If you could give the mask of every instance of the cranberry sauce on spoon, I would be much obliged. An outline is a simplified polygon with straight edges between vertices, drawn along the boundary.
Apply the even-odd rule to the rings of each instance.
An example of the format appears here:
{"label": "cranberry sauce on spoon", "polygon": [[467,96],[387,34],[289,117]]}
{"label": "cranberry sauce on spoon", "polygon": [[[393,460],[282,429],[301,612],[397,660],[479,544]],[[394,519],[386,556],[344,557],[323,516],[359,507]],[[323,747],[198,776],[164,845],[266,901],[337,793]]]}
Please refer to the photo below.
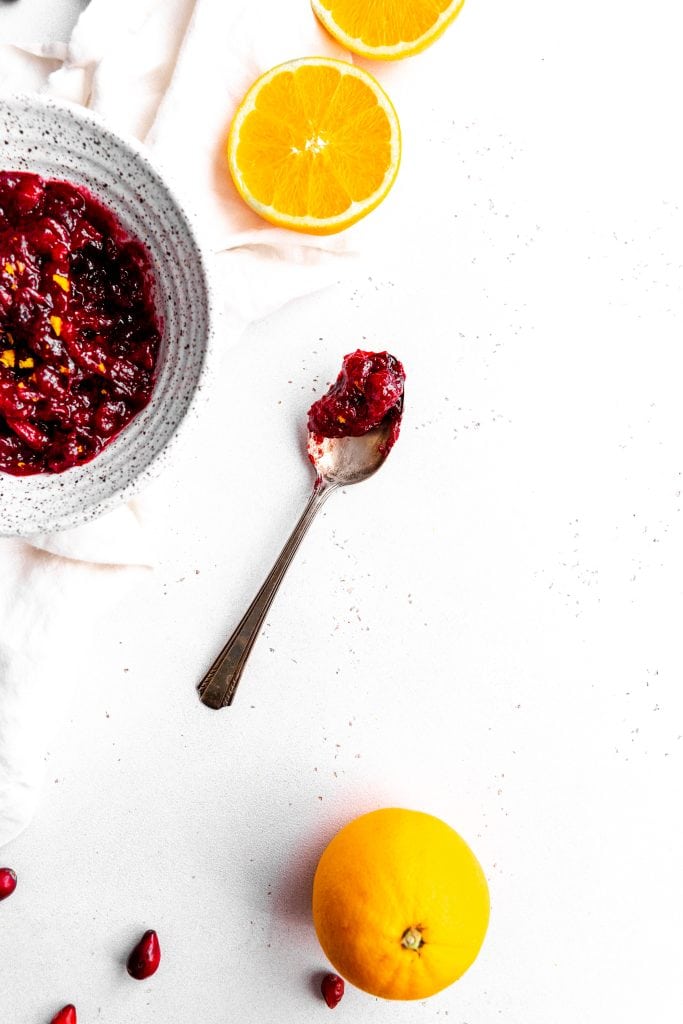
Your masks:
{"label": "cranberry sauce on spoon", "polygon": [[311,406],[308,415],[308,431],[314,436],[324,438],[359,437],[382,425],[390,428],[383,446],[385,455],[391,448],[399,436],[403,404],[405,373],[401,362],[387,352],[374,353],[358,349],[344,357],[341,371],[329,391]]}
{"label": "cranberry sauce on spoon", "polygon": [[162,331],[154,310],[151,260],[145,248],[126,233],[113,214],[83,187],[26,173],[0,170],[0,471],[16,475],[59,472],[93,459],[150,400]]}

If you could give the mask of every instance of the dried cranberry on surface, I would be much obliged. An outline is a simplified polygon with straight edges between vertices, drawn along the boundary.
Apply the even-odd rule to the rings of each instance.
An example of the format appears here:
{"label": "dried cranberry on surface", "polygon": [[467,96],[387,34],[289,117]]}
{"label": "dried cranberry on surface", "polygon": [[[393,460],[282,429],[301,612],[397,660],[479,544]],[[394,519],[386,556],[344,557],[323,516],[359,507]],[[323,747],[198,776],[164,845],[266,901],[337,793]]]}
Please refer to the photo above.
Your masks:
{"label": "dried cranberry on surface", "polygon": [[139,943],[132,950],[127,961],[127,970],[130,975],[137,980],[143,980],[153,975],[159,967],[160,959],[160,948],[157,933],[153,930],[149,930],[144,933]]}
{"label": "dried cranberry on surface", "polygon": [[0,869],[0,902],[13,894],[17,884],[17,877],[15,872],[11,868],[4,867]]}
{"label": "dried cranberry on surface", "polygon": [[321,992],[326,1003],[329,1008],[335,1008],[339,1003],[344,995],[345,985],[343,979],[335,974],[327,973],[321,983]]}
{"label": "dried cranberry on surface", "polygon": [[77,1024],[77,1017],[76,1010],[72,1003],[62,1008],[52,1019],[51,1024]]}

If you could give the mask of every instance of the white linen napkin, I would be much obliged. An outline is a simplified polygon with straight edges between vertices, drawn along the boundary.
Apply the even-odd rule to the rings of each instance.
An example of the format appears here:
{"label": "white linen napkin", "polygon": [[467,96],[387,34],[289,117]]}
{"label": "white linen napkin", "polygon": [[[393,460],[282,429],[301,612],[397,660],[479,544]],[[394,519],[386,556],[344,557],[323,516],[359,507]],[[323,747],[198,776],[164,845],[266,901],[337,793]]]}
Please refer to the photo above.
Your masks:
{"label": "white linen napkin", "polygon": [[[266,225],[239,200],[230,183],[224,153],[228,125],[238,101],[255,78],[274,64],[301,56],[327,55],[350,59],[322,29],[307,5],[271,4],[247,0],[93,0],[81,16],[68,44],[0,45],[0,88],[41,89],[99,111],[115,129],[147,141],[184,203],[199,218],[225,301],[226,322],[221,343],[248,323],[296,297],[336,281],[359,236],[357,229],[326,238],[302,236]],[[148,535],[141,528],[133,508],[123,508],[86,527],[23,541],[0,540],[0,847],[28,824],[38,797],[46,748],[70,701],[79,676],[60,642],[69,621],[82,622],[81,636],[87,636],[94,609],[115,601],[152,560]]]}
{"label": "white linen napkin", "polygon": [[17,539],[3,539],[0,548],[0,786],[0,846],[14,838],[30,822],[40,791],[46,753],[56,728],[68,711],[83,667],[74,661],[74,637],[77,630],[79,651],[87,656],[86,637],[95,635],[95,609],[99,609],[99,629],[103,628],[101,613],[122,597],[149,562],[149,551],[133,508],[124,506],[106,518],[71,531],[33,538],[32,545]]}

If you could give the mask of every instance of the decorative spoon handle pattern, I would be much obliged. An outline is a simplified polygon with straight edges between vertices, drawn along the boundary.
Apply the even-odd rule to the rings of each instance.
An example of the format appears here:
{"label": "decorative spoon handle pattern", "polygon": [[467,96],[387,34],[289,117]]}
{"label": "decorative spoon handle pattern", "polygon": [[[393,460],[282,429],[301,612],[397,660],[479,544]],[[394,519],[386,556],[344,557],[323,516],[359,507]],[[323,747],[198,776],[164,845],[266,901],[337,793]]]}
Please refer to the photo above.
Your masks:
{"label": "decorative spoon handle pattern", "polygon": [[241,620],[218,656],[205,675],[198,688],[202,703],[214,709],[229,706],[232,702],[249,655],[271,605],[288,568],[302,540],[315,516],[327,498],[339,485],[318,475],[310,497],[300,518],[267,577]]}

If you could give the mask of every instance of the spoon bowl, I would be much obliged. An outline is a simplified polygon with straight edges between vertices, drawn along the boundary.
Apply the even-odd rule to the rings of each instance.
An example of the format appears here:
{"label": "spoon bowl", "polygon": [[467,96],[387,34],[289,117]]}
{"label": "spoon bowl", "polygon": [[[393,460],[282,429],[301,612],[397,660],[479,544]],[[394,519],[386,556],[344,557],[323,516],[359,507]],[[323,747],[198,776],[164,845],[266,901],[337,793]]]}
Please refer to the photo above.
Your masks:
{"label": "spoon bowl", "polygon": [[387,425],[382,425],[358,437],[348,436],[331,438],[312,433],[308,434],[307,453],[318,475],[330,485],[343,486],[354,484],[365,480],[379,469],[388,455],[391,428]]}

